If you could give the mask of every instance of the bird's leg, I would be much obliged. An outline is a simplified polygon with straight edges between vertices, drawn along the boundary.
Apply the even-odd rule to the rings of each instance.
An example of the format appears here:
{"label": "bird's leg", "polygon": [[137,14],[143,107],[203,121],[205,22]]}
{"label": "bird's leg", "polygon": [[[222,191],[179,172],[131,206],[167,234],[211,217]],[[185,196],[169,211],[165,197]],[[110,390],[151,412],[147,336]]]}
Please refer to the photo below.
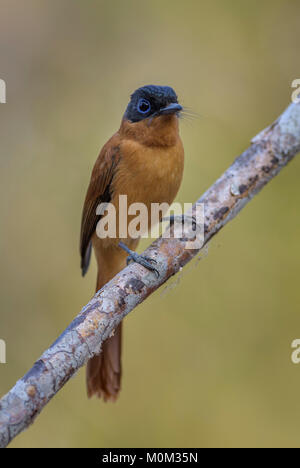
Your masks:
{"label": "bird's leg", "polygon": [[159,271],[150,263],[157,263],[155,259],[145,256],[140,255],[128,248],[123,242],[119,242],[119,247],[121,248],[129,254],[127,258],[127,265],[132,261],[133,261],[143,266],[149,270],[153,272],[159,277]]}

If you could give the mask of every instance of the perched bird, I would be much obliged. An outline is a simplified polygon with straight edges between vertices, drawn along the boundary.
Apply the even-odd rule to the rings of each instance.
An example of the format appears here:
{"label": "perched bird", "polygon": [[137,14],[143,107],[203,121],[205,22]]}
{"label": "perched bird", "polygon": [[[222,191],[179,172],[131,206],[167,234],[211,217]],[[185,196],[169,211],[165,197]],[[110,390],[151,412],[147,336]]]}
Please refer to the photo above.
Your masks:
{"label": "perched bird", "polygon": [[[140,202],[146,205],[150,215],[152,203],[172,203],[181,184],[184,164],[184,150],[179,134],[179,114],[183,110],[172,87],[148,85],[137,89],[132,95],[122,120],[120,128],[108,141],[102,149],[93,169],[83,209],[82,218],[80,246],[82,275],[86,273],[89,265],[92,247],[95,253],[98,267],[97,284],[97,291],[125,267],[128,253],[130,259],[137,262],[154,271],[156,267],[149,260],[135,253],[139,239],[130,237],[122,238],[98,238],[96,228],[101,216],[95,212],[100,203],[110,202],[115,206],[117,217],[119,216],[119,195],[127,195],[128,206],[133,203]],[[101,353],[88,361],[87,368],[87,392],[89,397],[95,395],[106,400],[116,400],[120,390],[121,376],[121,323],[112,336],[104,342]],[[152,222],[149,216],[149,228]]]}

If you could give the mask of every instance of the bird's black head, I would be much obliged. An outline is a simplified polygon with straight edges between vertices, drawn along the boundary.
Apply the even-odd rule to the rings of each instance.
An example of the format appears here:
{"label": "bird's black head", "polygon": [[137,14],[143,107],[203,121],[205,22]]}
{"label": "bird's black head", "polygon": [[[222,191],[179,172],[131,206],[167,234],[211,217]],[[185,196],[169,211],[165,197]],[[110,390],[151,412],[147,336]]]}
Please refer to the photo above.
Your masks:
{"label": "bird's black head", "polygon": [[174,114],[178,114],[182,109],[181,105],[178,102],[177,96],[174,90],[168,86],[147,85],[138,89],[131,95],[131,99],[127,107],[124,118],[132,122],[138,122],[145,119],[162,115]]}

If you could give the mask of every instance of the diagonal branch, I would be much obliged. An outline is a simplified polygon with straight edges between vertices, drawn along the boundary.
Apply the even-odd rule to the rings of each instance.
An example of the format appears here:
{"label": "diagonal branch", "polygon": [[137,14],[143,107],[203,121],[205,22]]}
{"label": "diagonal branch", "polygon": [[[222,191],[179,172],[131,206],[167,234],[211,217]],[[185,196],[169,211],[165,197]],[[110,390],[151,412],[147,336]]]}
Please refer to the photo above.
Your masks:
{"label": "diagonal branch", "polygon": [[[188,240],[186,235],[182,238],[165,239],[161,237],[151,244],[145,254],[156,259],[159,278],[136,263],[126,267],[98,292],[51,347],[45,351],[29,372],[0,400],[0,447],[5,447],[18,434],[30,425],[48,402],[63,386],[78,369],[86,363],[88,359],[100,352],[102,342],[111,335],[116,327],[124,317],[194,257],[200,251],[186,248]],[[194,210],[199,203],[205,206],[204,225],[204,243],[206,243],[242,209],[300,150],[300,104],[293,103],[288,107],[279,119],[253,139],[251,145],[194,205]]]}

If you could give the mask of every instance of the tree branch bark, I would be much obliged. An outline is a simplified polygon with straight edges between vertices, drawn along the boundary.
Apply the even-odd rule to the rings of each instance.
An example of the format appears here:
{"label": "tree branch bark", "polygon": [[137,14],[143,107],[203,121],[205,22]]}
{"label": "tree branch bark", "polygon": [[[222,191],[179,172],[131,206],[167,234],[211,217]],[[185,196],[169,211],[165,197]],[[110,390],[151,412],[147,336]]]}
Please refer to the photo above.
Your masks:
{"label": "tree branch bark", "polygon": [[[102,342],[111,335],[116,327],[124,317],[194,257],[200,249],[192,250],[186,248],[187,238],[156,239],[146,251],[145,255],[155,258],[160,275],[158,279],[154,273],[148,271],[138,264],[131,264],[117,275],[97,293],[50,348],[46,350],[32,368],[0,401],[0,447],[6,447],[12,439],[31,424],[47,403],[63,386],[78,369],[86,363],[88,359],[100,352]],[[276,121],[252,140],[251,145],[207,191],[196,203],[193,208],[202,203],[205,207],[204,244],[208,242],[215,234],[237,215],[240,210],[300,151],[300,103],[290,105]]]}

